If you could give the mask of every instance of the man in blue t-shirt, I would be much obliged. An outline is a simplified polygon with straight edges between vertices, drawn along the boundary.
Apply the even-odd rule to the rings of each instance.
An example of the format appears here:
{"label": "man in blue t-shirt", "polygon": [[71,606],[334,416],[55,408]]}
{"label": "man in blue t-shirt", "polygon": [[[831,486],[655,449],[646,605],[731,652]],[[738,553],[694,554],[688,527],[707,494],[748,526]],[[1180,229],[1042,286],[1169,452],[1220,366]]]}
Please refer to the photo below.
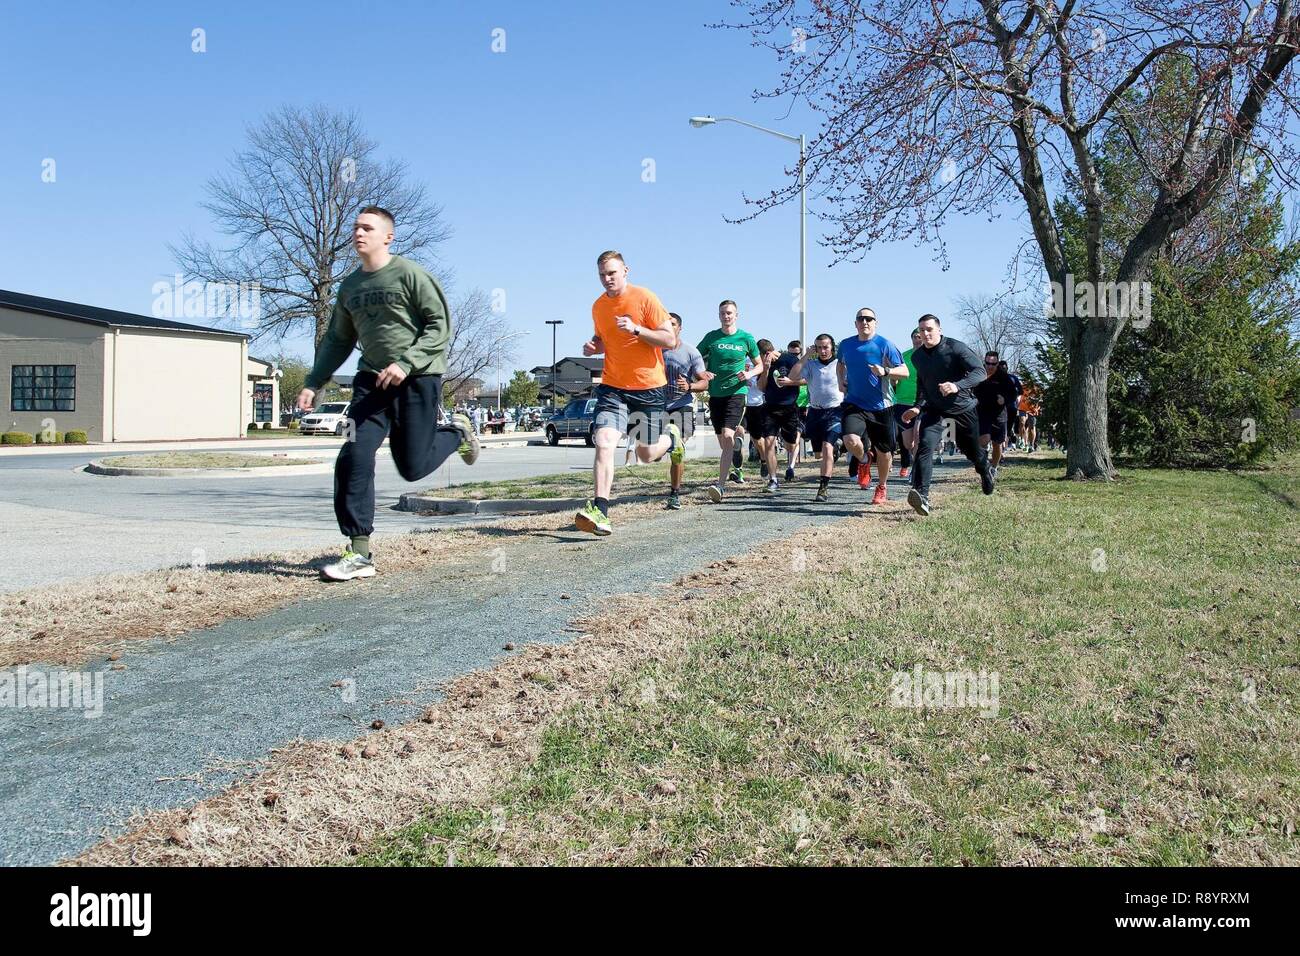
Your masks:
{"label": "man in blue t-shirt", "polygon": [[871,504],[883,504],[887,498],[887,481],[892,462],[892,449],[895,442],[895,422],[893,414],[893,381],[909,377],[909,371],[897,347],[876,332],[877,318],[872,308],[861,308],[854,317],[858,335],[841,341],[838,348],[838,372],[841,388],[845,394],[843,405],[843,440],[846,448],[863,463],[858,468],[858,484],[864,491],[871,482],[864,439],[869,441],[877,463],[878,484]]}

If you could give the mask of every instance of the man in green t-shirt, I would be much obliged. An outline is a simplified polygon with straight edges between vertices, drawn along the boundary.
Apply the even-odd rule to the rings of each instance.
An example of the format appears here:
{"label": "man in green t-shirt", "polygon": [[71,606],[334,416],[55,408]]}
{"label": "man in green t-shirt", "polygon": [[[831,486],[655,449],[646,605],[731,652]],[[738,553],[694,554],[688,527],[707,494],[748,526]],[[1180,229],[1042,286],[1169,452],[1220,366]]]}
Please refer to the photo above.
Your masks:
{"label": "man in green t-shirt", "polygon": [[[763,371],[756,340],[749,332],[738,329],[738,308],[734,300],[724,300],[719,306],[719,328],[708,333],[697,347],[707,370],[715,376],[709,381],[709,405],[711,421],[720,445],[719,482],[709,489],[710,499],[716,503],[721,501],[731,463],[736,431],[744,416],[746,394],[751,380]],[[746,370],[747,359],[752,363],[752,369]]]}
{"label": "man in green t-shirt", "polygon": [[390,451],[399,472],[406,481],[416,481],[431,473],[456,451],[468,465],[477,459],[479,449],[473,426],[464,414],[453,415],[451,426],[438,426],[451,320],[445,296],[437,281],[420,266],[389,251],[394,238],[393,214],[378,206],[366,206],[358,215],[353,227],[353,244],[361,265],[340,283],[328,330],[318,346],[314,364],[297,399],[297,407],[305,412],[312,409],[316,394],[359,344],[362,354],[353,383],[353,396],[348,408],[344,443],[335,464],[334,507],[340,530],[350,541],[340,560],[321,569],[324,577],[338,581],[375,575],[369,544],[375,509],[374,477],[376,453],[385,437],[390,437]]}
{"label": "man in green t-shirt", "polygon": [[922,346],[922,341],[919,329],[913,329],[911,334],[912,348],[903,352],[902,357],[909,373],[907,378],[895,381],[893,414],[897,425],[895,451],[901,451],[899,478],[908,479],[918,438],[917,419],[907,422],[903,420],[903,413],[916,405],[916,374],[912,359],[914,350]]}

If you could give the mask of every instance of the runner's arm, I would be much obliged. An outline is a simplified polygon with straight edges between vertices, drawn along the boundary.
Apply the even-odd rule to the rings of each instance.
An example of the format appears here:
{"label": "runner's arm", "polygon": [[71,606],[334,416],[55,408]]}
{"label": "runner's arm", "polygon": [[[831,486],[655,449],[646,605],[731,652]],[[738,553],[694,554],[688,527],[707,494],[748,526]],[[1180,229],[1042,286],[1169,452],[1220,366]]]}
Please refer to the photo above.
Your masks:
{"label": "runner's arm", "polygon": [[897,366],[885,369],[885,377],[895,380],[899,380],[910,377],[910,373],[905,363]]}
{"label": "runner's arm", "polygon": [[986,378],[982,362],[969,347],[963,344],[961,349],[953,349],[951,365],[953,371],[960,371],[965,367],[965,373],[961,378],[954,377],[949,380],[960,390],[971,389]]}
{"label": "runner's arm", "polygon": [[675,332],[670,328],[652,328],[638,325],[632,334],[647,344],[659,348],[671,348],[675,340]]}
{"label": "runner's arm", "polygon": [[689,370],[692,380],[688,388],[689,392],[707,392],[714,374],[707,371],[703,359],[697,355]]}
{"label": "runner's arm", "polygon": [[410,293],[414,308],[424,322],[423,326],[416,339],[394,363],[408,375],[414,370],[428,367],[436,356],[445,352],[451,335],[450,311],[441,289],[432,277],[421,271],[412,277]]}
{"label": "runner's arm", "polygon": [[317,351],[312,369],[306,377],[303,387],[316,392],[326,383],[352,352],[357,343],[357,335],[350,317],[340,302],[336,300],[329,325]]}

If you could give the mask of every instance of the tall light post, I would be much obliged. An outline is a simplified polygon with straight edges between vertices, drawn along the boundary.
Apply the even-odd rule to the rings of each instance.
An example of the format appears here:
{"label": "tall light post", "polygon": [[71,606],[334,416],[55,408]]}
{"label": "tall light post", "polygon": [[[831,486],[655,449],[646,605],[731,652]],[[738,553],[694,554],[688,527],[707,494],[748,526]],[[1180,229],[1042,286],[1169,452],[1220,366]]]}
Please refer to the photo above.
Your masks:
{"label": "tall light post", "polygon": [[689,118],[690,125],[695,128],[699,128],[721,122],[732,122],[799,144],[799,181],[801,202],[800,219],[800,284],[799,288],[800,310],[800,340],[806,348],[808,343],[806,317],[807,313],[806,304],[807,291],[806,278],[806,217],[807,213],[805,168],[806,152],[806,139],[804,135],[795,136],[764,127],[739,119],[728,117],[697,116]]}
{"label": "tall light post", "polygon": [[497,411],[500,411],[502,407],[502,390],[501,369],[504,343],[512,338],[529,334],[531,333],[526,330],[512,333],[500,338],[497,343],[498,358],[497,363]]}
{"label": "tall light post", "polygon": [[564,320],[546,320],[546,323],[552,327],[553,335],[553,358],[550,383],[552,390],[551,400],[552,410],[556,407],[556,338],[558,325],[564,324]]}

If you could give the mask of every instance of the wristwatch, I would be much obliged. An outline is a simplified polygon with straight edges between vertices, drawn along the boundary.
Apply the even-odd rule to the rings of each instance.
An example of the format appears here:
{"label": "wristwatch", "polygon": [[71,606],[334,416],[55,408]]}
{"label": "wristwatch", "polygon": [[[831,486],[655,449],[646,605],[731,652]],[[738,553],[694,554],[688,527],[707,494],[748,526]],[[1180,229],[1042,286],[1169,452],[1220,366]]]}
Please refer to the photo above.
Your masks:
{"label": "wristwatch", "polygon": [[633,330],[633,335],[640,338],[640,327],[636,326]]}

